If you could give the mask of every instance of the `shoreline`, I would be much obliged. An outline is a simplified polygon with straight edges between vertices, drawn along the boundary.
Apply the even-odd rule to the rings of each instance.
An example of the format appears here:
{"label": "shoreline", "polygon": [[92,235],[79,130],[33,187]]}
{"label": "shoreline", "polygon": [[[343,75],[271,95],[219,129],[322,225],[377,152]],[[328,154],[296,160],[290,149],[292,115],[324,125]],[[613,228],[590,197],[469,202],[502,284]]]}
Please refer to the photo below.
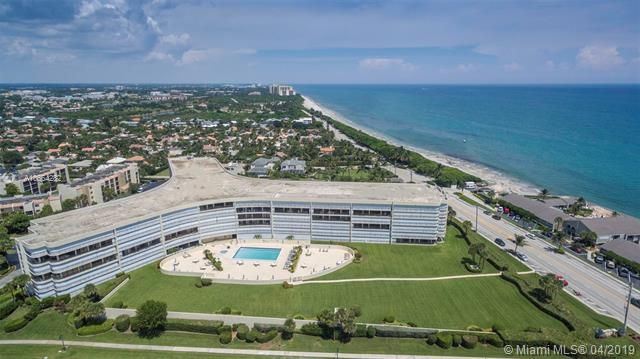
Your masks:
{"label": "shoreline", "polygon": [[510,192],[520,194],[533,195],[538,194],[540,190],[537,186],[515,178],[500,172],[487,166],[433,151],[427,150],[410,145],[391,138],[361,125],[356,124],[338,113],[319,104],[307,95],[300,95],[304,100],[303,106],[309,109],[319,111],[338,121],[370,135],[376,137],[396,146],[400,146],[416,152],[428,159],[442,164],[447,166],[456,168],[482,179],[488,183],[488,186],[498,193]]}

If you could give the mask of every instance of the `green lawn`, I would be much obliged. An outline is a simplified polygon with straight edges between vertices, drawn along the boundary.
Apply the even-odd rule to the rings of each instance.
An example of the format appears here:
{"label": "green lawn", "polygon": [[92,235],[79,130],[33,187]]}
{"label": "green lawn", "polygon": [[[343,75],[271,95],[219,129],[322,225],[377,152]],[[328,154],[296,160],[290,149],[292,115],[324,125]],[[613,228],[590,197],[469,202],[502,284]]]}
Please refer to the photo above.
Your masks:
{"label": "green lawn", "polygon": [[360,305],[363,311],[362,322],[381,322],[384,316],[393,315],[400,321],[412,321],[421,326],[430,327],[463,329],[472,324],[487,327],[497,323],[509,328],[520,329],[530,326],[564,328],[559,322],[539,311],[519,294],[515,287],[498,278],[474,278],[426,282],[364,282],[333,284],[308,284],[285,290],[279,285],[247,285],[215,284],[209,287],[195,288],[195,278],[163,275],[157,270],[155,265],[149,265],[131,273],[131,280],[107,302],[107,306],[117,301],[122,301],[130,308],[135,308],[148,299],[162,300],[168,304],[169,310],[211,313],[226,306],[239,310],[245,315],[286,317],[298,314],[312,318],[323,309],[344,306]]}
{"label": "green lawn", "polygon": [[[52,310],[42,314],[20,331],[9,333],[0,332],[0,340],[13,339],[57,339],[62,334],[66,340],[155,345],[202,347],[220,347],[240,349],[280,350],[303,351],[335,352],[337,348],[341,352],[366,353],[382,353],[469,356],[496,357],[505,356],[502,349],[486,346],[480,346],[472,350],[460,348],[442,349],[436,346],[428,346],[423,339],[373,338],[353,338],[350,342],[345,344],[320,338],[296,334],[292,341],[282,341],[279,337],[268,343],[262,344],[235,341],[227,345],[219,344],[218,336],[192,333],[164,332],[158,337],[150,339],[141,338],[134,334],[112,331],[91,337],[76,337],[73,328],[67,325],[63,315]],[[201,358],[197,354],[176,356],[172,353],[119,350],[115,351],[110,350],[73,347],[69,353],[76,358],[130,358],[148,358]],[[63,353],[57,353],[59,347],[51,346],[0,346],[1,358],[6,353],[17,353],[16,356],[6,355],[10,358],[41,358],[47,355],[51,358],[64,358]]]}
{"label": "green lawn", "polygon": [[[362,262],[352,264],[340,270],[319,278],[320,280],[331,279],[391,277],[433,277],[472,274],[465,269],[461,261],[463,257],[468,257],[468,246],[462,237],[460,232],[455,226],[448,226],[444,242],[434,246],[414,245],[379,244],[342,243],[357,249],[363,256]],[[511,256],[487,242],[487,250],[514,269],[522,272],[529,269]],[[484,273],[493,273],[497,272],[491,265],[485,264]],[[475,233],[469,233],[472,240],[487,241]]]}

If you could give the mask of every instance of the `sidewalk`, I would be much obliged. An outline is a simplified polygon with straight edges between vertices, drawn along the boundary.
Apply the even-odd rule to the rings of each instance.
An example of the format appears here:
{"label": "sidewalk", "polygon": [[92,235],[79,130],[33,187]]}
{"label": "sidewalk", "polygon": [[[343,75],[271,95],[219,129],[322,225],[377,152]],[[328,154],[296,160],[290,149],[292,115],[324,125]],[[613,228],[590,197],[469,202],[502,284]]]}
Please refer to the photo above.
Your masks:
{"label": "sidewalk", "polygon": [[[170,352],[219,354],[242,355],[307,358],[336,358],[336,353],[330,352],[301,352],[294,351],[239,349],[193,347],[171,346],[126,344],[95,342],[71,341],[65,341],[65,344],[70,347],[76,346],[109,349],[115,349]],[[366,359],[474,359],[481,359],[481,357],[428,356],[424,355],[370,354],[340,353],[339,358]],[[61,345],[60,341],[54,340],[0,340],[0,345]]]}

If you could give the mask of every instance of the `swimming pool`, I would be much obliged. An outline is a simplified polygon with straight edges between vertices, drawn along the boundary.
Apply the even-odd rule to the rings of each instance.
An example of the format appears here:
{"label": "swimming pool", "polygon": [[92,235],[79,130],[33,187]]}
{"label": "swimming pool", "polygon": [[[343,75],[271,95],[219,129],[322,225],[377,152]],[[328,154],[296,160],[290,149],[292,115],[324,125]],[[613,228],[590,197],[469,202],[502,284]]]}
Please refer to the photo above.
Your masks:
{"label": "swimming pool", "polygon": [[281,251],[281,248],[269,248],[247,247],[241,247],[236,252],[233,257],[234,259],[255,260],[275,261],[278,257]]}

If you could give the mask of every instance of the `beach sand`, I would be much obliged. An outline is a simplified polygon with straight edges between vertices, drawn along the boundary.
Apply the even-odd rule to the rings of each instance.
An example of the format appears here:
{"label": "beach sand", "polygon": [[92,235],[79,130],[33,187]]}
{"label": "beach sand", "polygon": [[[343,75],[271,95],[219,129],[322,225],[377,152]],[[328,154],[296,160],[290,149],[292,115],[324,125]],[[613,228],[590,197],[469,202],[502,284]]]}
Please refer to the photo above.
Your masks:
{"label": "beach sand", "polygon": [[[429,159],[447,166],[454,167],[478,177],[486,181],[492,189],[498,193],[504,193],[509,192],[523,194],[537,194],[541,190],[533,185],[506,175],[498,171],[482,165],[440,153],[430,151],[414,147],[390,138],[358,125],[349,120],[332,110],[320,105],[307,96],[302,96],[304,99],[304,107],[322,112],[335,120],[339,121],[373,136],[377,137],[397,146],[401,146],[419,153]],[[336,128],[330,128],[335,132],[338,139],[350,139],[335,129]]]}

